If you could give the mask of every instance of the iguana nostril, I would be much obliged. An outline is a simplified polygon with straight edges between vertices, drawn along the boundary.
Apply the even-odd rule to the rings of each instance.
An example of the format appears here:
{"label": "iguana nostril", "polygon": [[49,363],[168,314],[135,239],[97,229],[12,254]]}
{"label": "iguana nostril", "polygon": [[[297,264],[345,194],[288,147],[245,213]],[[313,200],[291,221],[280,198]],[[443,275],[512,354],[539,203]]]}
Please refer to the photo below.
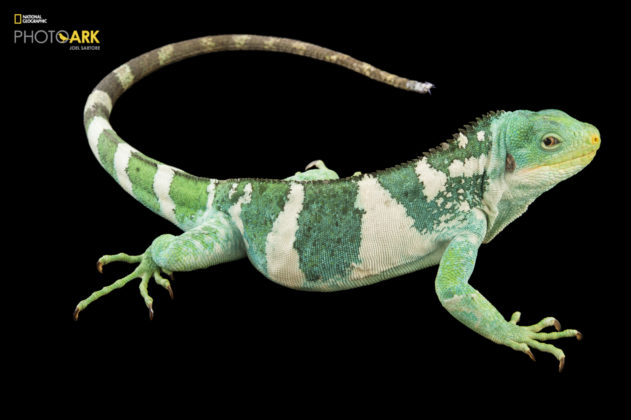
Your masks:
{"label": "iguana nostril", "polygon": [[591,138],[591,144],[594,145],[598,145],[600,143],[600,139],[598,135],[593,135]]}

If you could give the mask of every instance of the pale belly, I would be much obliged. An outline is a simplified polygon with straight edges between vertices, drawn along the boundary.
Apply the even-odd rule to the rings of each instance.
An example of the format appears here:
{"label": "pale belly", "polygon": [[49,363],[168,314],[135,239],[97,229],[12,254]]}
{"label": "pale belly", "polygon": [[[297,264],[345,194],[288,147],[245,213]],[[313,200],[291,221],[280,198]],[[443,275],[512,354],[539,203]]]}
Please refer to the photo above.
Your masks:
{"label": "pale belly", "polygon": [[[342,264],[338,261],[331,261],[331,257],[337,254],[334,246],[320,252],[310,252],[309,257],[315,260],[310,261],[303,257],[303,266],[318,264],[319,277],[308,277],[301,268],[300,257],[297,250],[282,252],[274,254],[275,261],[268,261],[266,266],[260,265],[261,258],[254,258],[248,254],[250,260],[257,269],[269,279],[281,285],[298,290],[313,291],[339,291],[368,285],[416,271],[438,264],[449,241],[436,242],[428,238],[421,242],[409,240],[412,238],[399,237],[396,244],[375,236],[374,241],[366,241],[361,245],[359,255],[361,259],[353,261],[347,261]],[[341,248],[338,255],[348,255]]]}

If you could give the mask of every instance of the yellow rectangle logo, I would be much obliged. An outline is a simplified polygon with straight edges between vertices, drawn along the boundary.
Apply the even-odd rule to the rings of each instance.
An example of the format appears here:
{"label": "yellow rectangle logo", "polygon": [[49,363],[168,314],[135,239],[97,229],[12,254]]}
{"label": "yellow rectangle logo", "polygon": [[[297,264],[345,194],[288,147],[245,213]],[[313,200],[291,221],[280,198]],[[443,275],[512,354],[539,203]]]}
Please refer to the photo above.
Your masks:
{"label": "yellow rectangle logo", "polygon": [[22,14],[14,14],[14,24],[21,24],[22,22]]}

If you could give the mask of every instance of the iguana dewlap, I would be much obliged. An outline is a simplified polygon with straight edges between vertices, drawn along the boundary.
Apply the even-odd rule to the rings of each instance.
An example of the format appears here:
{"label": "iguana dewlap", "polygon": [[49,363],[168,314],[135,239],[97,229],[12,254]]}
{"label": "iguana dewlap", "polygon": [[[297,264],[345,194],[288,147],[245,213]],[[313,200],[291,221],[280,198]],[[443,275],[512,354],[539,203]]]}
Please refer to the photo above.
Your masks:
{"label": "iguana dewlap", "polygon": [[[79,302],[74,318],[90,303],[134,279],[140,279],[140,292],[153,317],[152,299],[146,291],[151,278],[172,293],[169,281],[161,274],[202,269],[220,263],[247,257],[264,276],[284,286],[302,290],[337,291],[366,285],[439,264],[435,290],[443,306],[459,321],[491,340],[531,355],[530,347],[554,354],[563,367],[564,352],[541,341],[581,335],[575,330],[560,331],[559,322],[549,316],[533,326],[518,326],[518,311],[508,321],[469,283],[480,244],[487,242],[524,211],[537,196],[583,169],[593,158],[601,143],[598,129],[557,110],[500,112],[490,113],[466,126],[454,138],[418,158],[386,170],[340,178],[320,161],[313,163],[314,168],[282,180],[241,178],[221,180],[194,176],[145,156],[119,137],[108,122],[113,105],[120,95],[141,78],[166,65],[204,53],[231,50],[263,50],[299,54],[341,65],[377,80],[399,88],[426,93],[433,85],[405,79],[385,72],[340,53],[298,41],[253,35],[227,35],[200,38],[173,44],[149,52],[127,62],[105,77],[91,93],[85,107],[84,122],[90,146],[99,163],[134,198],[184,231],[180,236],[164,235],[157,237],[142,255],[117,254],[100,258],[97,269],[116,260],[139,264],[132,273]],[[552,325],[558,332],[539,332]]]}

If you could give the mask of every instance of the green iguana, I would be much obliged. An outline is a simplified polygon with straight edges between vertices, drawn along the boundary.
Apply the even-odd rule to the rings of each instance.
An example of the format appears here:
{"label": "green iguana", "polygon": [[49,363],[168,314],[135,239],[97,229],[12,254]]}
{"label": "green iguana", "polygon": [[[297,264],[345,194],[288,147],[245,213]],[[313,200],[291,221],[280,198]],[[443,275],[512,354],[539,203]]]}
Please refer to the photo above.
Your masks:
{"label": "green iguana", "polygon": [[[318,160],[303,172],[282,180],[241,178],[221,180],[194,176],[145,156],[119,137],[108,122],[112,107],[118,97],[137,81],[161,67],[192,56],[225,50],[256,50],[294,53],[341,65],[379,81],[407,90],[428,93],[432,85],[395,76],[335,51],[289,39],[249,35],[228,35],[204,37],[167,45],[133,59],[107,75],[89,95],[83,116],[89,144],[98,161],[123,189],[155,213],[167,219],[184,231],[180,236],[159,235],[142,255],[105,255],[96,264],[99,271],[108,263],[119,261],[138,264],[131,274],[96,292],[78,304],[74,316],[96,300],[135,279],[140,279],[140,292],[153,318],[152,300],[147,291],[151,277],[172,294],[170,283],[162,274],[195,270],[246,257],[264,276],[284,286],[308,291],[335,291],[363,286],[439,264],[435,287],[440,302],[456,319],[488,339],[533,356],[530,347],[555,355],[562,369],[566,357],[560,349],[542,341],[568,337],[582,338],[578,330],[561,330],[558,321],[550,316],[531,326],[518,326],[518,311],[508,321],[469,283],[480,244],[490,241],[545,191],[580,171],[593,159],[600,144],[599,131],[592,125],[577,121],[559,110],[492,112],[466,126],[449,141],[418,158],[391,168],[341,179]],[[545,333],[540,330],[553,325],[558,332]]]}

